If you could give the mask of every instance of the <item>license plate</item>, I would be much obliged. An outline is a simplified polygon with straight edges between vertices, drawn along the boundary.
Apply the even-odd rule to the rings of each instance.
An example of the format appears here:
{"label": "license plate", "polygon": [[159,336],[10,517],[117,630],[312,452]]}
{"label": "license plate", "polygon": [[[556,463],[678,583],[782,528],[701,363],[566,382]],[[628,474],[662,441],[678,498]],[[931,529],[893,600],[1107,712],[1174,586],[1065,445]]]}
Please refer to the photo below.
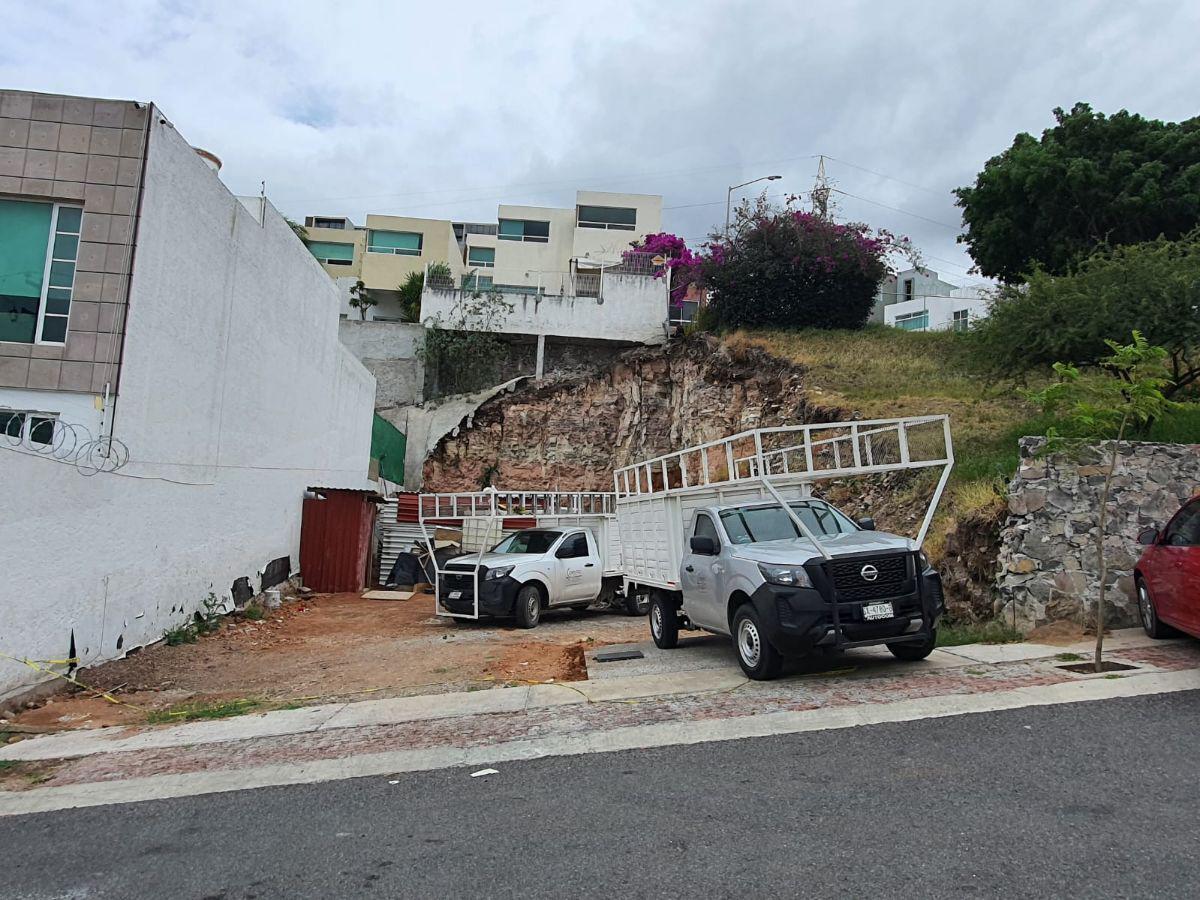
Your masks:
{"label": "license plate", "polygon": [[891,602],[868,603],[862,607],[863,617],[866,620],[873,620],[886,619],[894,617],[893,606]]}
{"label": "license plate", "polygon": [[[455,590],[448,593],[448,599],[452,600],[461,598],[462,594],[462,590]],[[889,606],[890,609],[890,603]]]}

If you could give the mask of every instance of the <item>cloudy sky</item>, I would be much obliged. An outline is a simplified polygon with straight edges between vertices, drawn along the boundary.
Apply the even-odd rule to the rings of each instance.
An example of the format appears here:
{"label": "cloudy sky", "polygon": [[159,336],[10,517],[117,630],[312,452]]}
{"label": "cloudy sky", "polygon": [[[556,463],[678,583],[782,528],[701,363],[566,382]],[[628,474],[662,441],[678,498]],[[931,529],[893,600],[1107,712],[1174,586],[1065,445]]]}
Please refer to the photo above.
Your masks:
{"label": "cloudy sky", "polygon": [[666,227],[696,243],[723,220],[727,185],[776,173],[771,196],[810,190],[819,153],[828,156],[840,215],[913,236],[930,265],[958,283],[971,283],[970,259],[955,242],[959,219],[950,194],[1022,130],[1038,133],[1051,123],[1051,109],[1082,100],[1105,112],[1125,108],[1168,121],[1195,116],[1198,108],[1200,4],[1175,2],[808,2],[487,2],[202,2],[114,0],[93,3],[2,0],[0,83],[3,87],[155,101],[189,140],[222,156],[224,181],[236,193],[256,193],[262,180],[273,202],[288,215],[345,214],[361,222],[367,212],[494,221],[497,202],[570,207],[577,188],[663,194]]}

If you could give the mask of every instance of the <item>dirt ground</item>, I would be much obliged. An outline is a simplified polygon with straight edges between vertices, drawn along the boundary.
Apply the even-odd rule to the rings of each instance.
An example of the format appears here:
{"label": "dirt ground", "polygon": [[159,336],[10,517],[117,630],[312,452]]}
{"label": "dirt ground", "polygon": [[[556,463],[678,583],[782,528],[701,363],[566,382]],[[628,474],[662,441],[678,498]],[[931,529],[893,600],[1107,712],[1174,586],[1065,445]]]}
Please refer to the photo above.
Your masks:
{"label": "dirt ground", "polygon": [[57,730],[144,722],[147,713],[187,703],[206,704],[245,698],[263,702],[263,708],[479,689],[529,681],[586,679],[584,650],[600,645],[648,640],[647,620],[605,611],[555,611],[546,613],[537,629],[523,630],[503,621],[457,622],[433,615],[433,597],[419,595],[408,601],[363,600],[357,594],[332,594],[289,602],[259,622],[227,618],[218,632],[200,638],[197,643],[174,646],[158,643],[121,660],[82,670],[76,676],[81,683],[113,695],[119,704],[69,688],[9,721],[22,729]]}

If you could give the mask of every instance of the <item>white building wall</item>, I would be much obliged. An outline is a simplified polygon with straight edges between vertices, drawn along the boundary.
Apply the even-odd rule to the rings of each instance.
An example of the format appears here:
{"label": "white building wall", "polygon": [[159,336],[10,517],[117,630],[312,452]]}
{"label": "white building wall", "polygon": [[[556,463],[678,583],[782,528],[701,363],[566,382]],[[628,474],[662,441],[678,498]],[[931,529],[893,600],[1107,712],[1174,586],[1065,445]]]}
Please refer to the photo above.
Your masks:
{"label": "white building wall", "polygon": [[550,222],[548,243],[499,239],[496,243],[495,269],[490,273],[496,284],[523,285],[534,286],[560,283],[560,276],[569,272],[575,226],[575,213],[573,209],[566,209],[500,205],[497,219],[517,219]]}
{"label": "white building wall", "polygon": [[[288,555],[297,569],[302,498],[307,485],[366,487],[375,380],[338,341],[338,295],[330,279],[273,207],[237,201],[170,124],[154,116],[120,384],[113,422],[114,436],[129,446],[129,463],[117,472],[85,476],[69,465],[39,456],[0,451],[0,477],[6,502],[0,538],[8,564],[0,588],[0,652],[34,660],[65,659],[73,642],[82,665],[116,657],[154,640],[197,610],[208,593],[227,598],[234,579],[248,575],[257,591],[259,572],[273,559]],[[43,677],[25,666],[0,657],[0,698]]]}
{"label": "white building wall", "polygon": [[987,300],[976,296],[968,297],[930,297],[892,304],[884,307],[884,323],[889,326],[896,326],[898,317],[926,312],[927,319],[923,328],[913,329],[928,331],[948,330],[954,328],[954,313],[962,310],[968,311],[968,323],[972,323],[978,319],[987,316]]}
{"label": "white building wall", "polygon": [[578,191],[576,201],[577,205],[588,205],[636,209],[636,224],[633,230],[588,228],[574,227],[574,233],[572,257],[582,257],[607,262],[619,262],[624,251],[628,250],[631,243],[646,235],[661,232],[662,196],[589,191]]}
{"label": "white building wall", "polygon": [[[631,275],[614,275],[606,273],[603,277],[603,301],[589,297],[559,296],[541,296],[514,293],[501,295],[503,300],[512,306],[512,310],[492,325],[492,330],[502,333],[527,334],[648,343],[665,341],[664,325],[668,310],[667,284],[665,279]],[[422,297],[422,320],[457,321],[456,308],[462,299],[462,292],[433,290],[427,287]]]}

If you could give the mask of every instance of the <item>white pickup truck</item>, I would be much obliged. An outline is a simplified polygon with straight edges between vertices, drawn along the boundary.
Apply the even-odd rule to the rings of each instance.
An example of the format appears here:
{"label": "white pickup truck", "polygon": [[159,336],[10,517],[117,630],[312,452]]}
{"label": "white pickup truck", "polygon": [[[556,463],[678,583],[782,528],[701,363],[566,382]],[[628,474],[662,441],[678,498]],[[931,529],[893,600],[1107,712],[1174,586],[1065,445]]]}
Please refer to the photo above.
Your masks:
{"label": "white pickup truck", "polygon": [[[697,629],[732,638],[741,668],[753,680],[778,676],[784,659],[817,651],[883,644],[900,660],[921,660],[936,647],[938,621],[944,607],[941,580],[920,549],[953,463],[948,419],[942,415],[755,430],[617,470],[617,505],[628,596],[651,600],[650,633],[659,648],[675,648],[680,629]],[[877,531],[871,519],[854,521],[810,492],[817,481],[925,468],[942,470],[916,539]]]}
{"label": "white pickup truck", "polygon": [[[421,522],[462,523],[465,546],[474,541],[480,549],[446,561],[437,571],[436,612],[459,621],[484,617],[513,618],[520,627],[534,628],[545,610],[560,608],[584,609],[594,604],[622,608],[631,615],[646,614],[650,602],[644,598],[628,599],[624,596],[619,536],[612,510],[614,497],[612,493],[504,492],[492,490],[471,494],[421,495]],[[522,525],[485,550],[516,521]]]}

